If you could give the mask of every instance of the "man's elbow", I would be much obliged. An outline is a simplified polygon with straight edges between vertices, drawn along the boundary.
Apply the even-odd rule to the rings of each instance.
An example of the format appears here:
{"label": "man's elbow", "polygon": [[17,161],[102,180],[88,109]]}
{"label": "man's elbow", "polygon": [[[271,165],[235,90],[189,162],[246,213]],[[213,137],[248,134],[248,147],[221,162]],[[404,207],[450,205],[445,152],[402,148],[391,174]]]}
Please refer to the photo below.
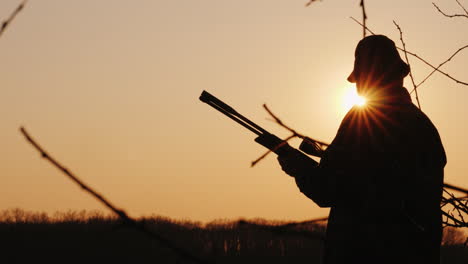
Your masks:
{"label": "man's elbow", "polygon": [[317,194],[313,195],[303,192],[302,192],[304,195],[310,199],[320,207],[323,208],[332,207],[333,205],[333,203],[331,199],[325,195],[322,194],[318,195]]}

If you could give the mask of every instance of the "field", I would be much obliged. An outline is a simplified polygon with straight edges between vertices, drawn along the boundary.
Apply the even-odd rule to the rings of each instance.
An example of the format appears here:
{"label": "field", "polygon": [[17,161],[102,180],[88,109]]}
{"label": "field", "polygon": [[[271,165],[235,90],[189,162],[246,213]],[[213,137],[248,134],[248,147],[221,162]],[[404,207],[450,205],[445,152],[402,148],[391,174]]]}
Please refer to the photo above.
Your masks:
{"label": "field", "polygon": [[[85,211],[56,213],[52,216],[42,213],[25,212],[19,209],[0,211],[0,247],[2,252],[1,263],[162,263],[192,263],[186,259],[142,233],[122,224],[119,220],[96,211],[90,212]],[[324,224],[308,224],[288,226],[286,222],[258,220],[239,220],[235,221],[219,220],[204,224],[187,221],[179,221],[155,216],[139,220],[145,226],[162,236],[169,239],[195,256],[210,263],[320,263],[324,229]],[[443,255],[443,263],[454,264],[468,264],[468,248],[461,246],[464,236],[461,232],[451,230],[446,232],[442,249]]]}

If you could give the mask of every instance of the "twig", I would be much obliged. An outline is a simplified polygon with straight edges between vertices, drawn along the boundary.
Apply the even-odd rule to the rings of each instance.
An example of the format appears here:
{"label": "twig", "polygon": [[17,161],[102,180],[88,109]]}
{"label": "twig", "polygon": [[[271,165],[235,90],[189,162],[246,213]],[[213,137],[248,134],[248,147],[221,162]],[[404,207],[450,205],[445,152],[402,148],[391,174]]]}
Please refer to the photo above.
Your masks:
{"label": "twig", "polygon": [[[285,125],[277,116],[273,114],[266,104],[262,104],[264,108],[274,120],[277,123],[282,127],[287,129],[288,130],[293,134],[283,140],[284,144],[293,138],[298,137],[302,138],[306,137],[304,136],[293,129]],[[267,156],[275,150],[268,150],[258,158],[255,160],[251,162],[251,167],[253,167]],[[280,145],[275,148],[278,148],[282,145]]]}
{"label": "twig", "polygon": [[452,216],[446,212],[442,210],[442,214],[454,222],[454,224],[450,224],[448,221],[444,222],[445,225],[455,227],[467,227],[466,223],[464,223]]}
{"label": "twig", "polygon": [[[409,51],[405,51],[409,54],[415,57],[438,72],[444,75],[450,79],[456,82],[456,83],[468,86],[468,83],[466,82],[461,81],[454,78],[448,74],[442,71],[425,60],[416,54]],[[402,50],[401,48],[397,47],[397,49]]]}
{"label": "twig", "polygon": [[467,15],[468,15],[468,10],[457,0],[456,0],[457,4],[462,8]]}
{"label": "twig", "polygon": [[363,23],[362,21],[363,31],[363,38],[366,37],[366,27],[367,29],[366,25],[367,15],[365,9],[365,4],[364,0],[361,0],[360,3],[360,5],[362,9],[362,14],[363,18],[362,19]]}
{"label": "twig", "polygon": [[82,189],[90,194],[112,211],[116,214],[122,219],[124,223],[142,232],[147,235],[151,238],[159,242],[166,247],[171,249],[180,256],[192,261],[196,263],[207,263],[207,261],[202,260],[195,256],[190,253],[184,249],[179,247],[172,242],[165,238],[151,231],[141,224],[136,220],[127,215],[125,211],[116,207],[109,201],[90,187],[83,182],[76,176],[65,167],[56,160],[49,155],[29,134],[23,126],[19,129],[26,139],[36,150],[40,152],[41,156],[61,171],[69,178],[74,182],[79,185]]}
{"label": "twig", "polygon": [[418,108],[421,109],[421,107],[418,94],[417,87],[415,83],[411,68],[407,54],[406,47],[406,45],[403,39],[403,35],[402,31],[400,27],[396,22],[397,21],[393,21],[394,24],[397,28],[400,34],[400,39],[402,44],[406,62],[408,64],[409,68],[409,73],[415,93],[416,100],[418,105]]}
{"label": "twig", "polygon": [[8,18],[4,21],[3,22],[0,29],[0,38],[6,29],[11,23],[14,20],[18,13],[22,11],[24,7],[28,0],[23,0],[23,2],[21,2]]}
{"label": "twig", "polygon": [[[462,205],[460,206],[466,207],[467,211],[468,210],[468,206],[467,208],[461,201],[465,200],[468,201],[468,196],[463,196],[461,197],[447,198],[443,198],[442,201],[441,206],[444,206],[448,204],[452,204],[454,202],[458,202]],[[446,192],[445,188],[444,191],[445,192]]]}
{"label": "twig", "polygon": [[306,138],[317,143],[322,146],[327,147],[329,144],[318,140],[312,139],[300,133],[288,126],[283,123],[281,119],[280,119],[270,110],[266,104],[264,104],[263,107],[274,120],[278,124],[292,133],[293,133],[293,135],[302,139],[304,139]]}
{"label": "twig", "polygon": [[308,0],[310,1],[306,3],[305,6],[307,7],[311,5],[312,3],[318,1],[316,0]]}
{"label": "twig", "polygon": [[[442,71],[416,54],[407,50],[406,49],[406,53],[418,59],[433,69],[459,84],[462,84],[468,86],[468,83],[466,82],[461,81],[454,78],[448,74]],[[350,18],[360,25],[363,26],[362,23],[361,23],[354,18],[352,17]],[[403,49],[397,46],[397,49],[404,51]],[[372,32],[367,26],[366,29],[370,32]],[[374,34],[373,32],[372,34]]]}
{"label": "twig", "polygon": [[[262,160],[271,153],[275,151],[274,150],[278,149],[282,146],[281,144],[277,146],[272,150],[269,150],[267,151],[258,158],[255,160],[251,162],[251,167],[254,167],[259,162]],[[297,137],[294,134],[284,139],[283,142],[286,142],[295,137]]]}
{"label": "twig", "polygon": [[283,140],[283,142],[277,146],[272,150],[267,151],[258,158],[255,160],[251,162],[251,167],[253,167],[271,153],[285,144],[290,140],[296,137],[303,139],[307,138],[308,140],[317,144],[322,148],[328,146],[328,144],[314,139],[309,138],[293,129],[290,127],[284,124],[281,119],[280,119],[268,108],[266,104],[262,104],[264,108],[277,124],[291,132],[292,134]]}
{"label": "twig", "polygon": [[450,18],[457,17],[463,17],[468,18],[468,13],[466,9],[457,1],[458,5],[462,7],[466,14],[456,14],[450,15],[445,13],[434,3],[432,3],[434,6],[438,11],[439,12],[443,15]]}
{"label": "twig", "polygon": [[[443,215],[447,218],[443,220],[443,224],[447,226],[458,227],[468,227],[468,222],[465,220],[464,215],[468,215],[468,202],[467,197],[455,197],[452,193],[448,192],[445,187],[443,191],[450,197],[448,198],[442,197],[441,206],[441,210]],[[455,211],[458,216],[453,215]],[[451,206],[448,208],[446,207]]]}
{"label": "twig", "polygon": [[263,104],[264,109],[268,112],[268,113],[274,120],[277,123],[282,127],[286,129],[292,133],[293,133],[294,136],[301,138],[305,138],[307,136],[303,136],[305,135],[299,133],[295,130],[286,125],[270,110],[266,104]]}
{"label": "twig", "polygon": [[445,183],[444,186],[446,188],[450,189],[464,193],[468,195],[468,189],[466,189],[452,185],[452,184]]}
{"label": "twig", "polygon": [[446,204],[449,204],[454,208],[450,211],[455,211],[458,213],[459,221],[463,223],[467,226],[468,226],[468,224],[465,220],[463,216],[464,214],[468,214],[468,207],[464,204],[463,203],[463,199],[465,198],[458,198],[456,197],[451,193],[444,189],[444,192],[449,195],[450,199],[448,199],[444,198]]}
{"label": "twig", "polygon": [[360,25],[366,30],[373,35],[375,35],[375,33],[371,31],[368,27],[363,25],[363,24],[353,17],[350,17],[350,18]]}
{"label": "twig", "polygon": [[[434,70],[424,78],[420,83],[415,86],[418,87],[421,85],[429,78],[439,69],[445,64],[450,61],[453,57],[461,51],[468,47],[468,45],[465,45],[459,49],[454,53],[445,61],[438,65],[436,69],[432,69]],[[416,90],[415,88],[409,93],[411,94]]]}

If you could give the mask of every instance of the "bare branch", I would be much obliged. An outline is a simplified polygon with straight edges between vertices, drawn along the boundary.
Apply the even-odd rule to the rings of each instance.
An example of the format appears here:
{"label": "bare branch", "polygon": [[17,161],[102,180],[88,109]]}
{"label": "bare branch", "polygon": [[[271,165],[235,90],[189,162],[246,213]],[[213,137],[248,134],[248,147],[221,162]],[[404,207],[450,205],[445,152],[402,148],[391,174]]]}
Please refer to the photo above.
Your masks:
{"label": "bare branch", "polygon": [[119,216],[123,223],[136,229],[147,235],[154,240],[159,242],[166,247],[171,249],[180,256],[192,261],[196,263],[208,263],[204,261],[193,255],[184,249],[179,247],[169,240],[155,233],[148,229],[142,224],[136,220],[130,217],[125,211],[114,206],[112,203],[83,182],[69,170],[58,162],[58,161],[50,156],[29,134],[24,127],[21,127],[20,130],[28,142],[40,153],[42,157],[48,161],[63,173],[74,182],[80,186],[83,190],[87,192],[94,197],[112,211]]}
{"label": "bare branch", "polygon": [[40,145],[33,140],[25,129],[22,126],[20,129],[21,133],[25,136],[26,140],[34,146],[40,153],[42,158],[47,160],[60,170],[66,175],[74,182],[80,186],[83,190],[89,193],[101,202],[115,213],[120,217],[124,219],[128,218],[127,214],[123,211],[117,208],[101,195],[89,187],[79,179],[66,168],[53,158],[46,152],[43,149]]}
{"label": "bare branch", "polygon": [[468,10],[457,0],[456,0],[457,4],[462,8],[467,15],[468,15]]}
{"label": "bare branch", "polygon": [[251,167],[253,167],[271,153],[285,144],[290,140],[293,138],[297,137],[301,138],[305,138],[305,136],[299,133],[293,129],[286,125],[275,115],[272,112],[267,106],[266,104],[263,104],[264,109],[268,112],[269,115],[273,118],[275,122],[292,133],[292,135],[283,140],[283,143],[276,146],[274,150],[269,150],[267,151],[258,158],[255,160],[251,162]]}
{"label": "bare branch", "polygon": [[273,119],[274,123],[275,122],[292,133],[289,137],[285,138],[282,143],[277,146],[272,150],[267,151],[258,158],[255,160],[251,162],[251,167],[255,166],[256,164],[262,160],[268,155],[281,147],[285,144],[290,140],[296,137],[303,139],[307,139],[309,143],[313,144],[318,148],[322,150],[328,146],[328,144],[314,139],[309,138],[286,125],[268,108],[266,104],[263,105],[264,108]]}
{"label": "bare branch", "polygon": [[[436,71],[444,75],[448,78],[459,84],[460,84],[468,86],[468,82],[464,82],[454,78],[448,74],[442,71],[435,66],[425,60],[418,55],[414,53],[407,50],[406,49],[406,53],[418,59]],[[362,23],[361,23],[355,19],[356,18],[351,17],[355,22],[362,26]],[[397,49],[403,51],[405,50],[397,46]],[[367,26],[366,29],[370,32],[372,32]]]}
{"label": "bare branch", "polygon": [[464,193],[468,195],[468,189],[466,189],[452,185],[452,184],[445,183],[444,186],[446,188],[457,191]]}
{"label": "bare branch", "polygon": [[263,104],[264,109],[268,112],[268,113],[275,121],[277,123],[282,127],[286,129],[292,133],[293,133],[293,136],[296,136],[300,138],[305,138],[305,136],[304,135],[299,133],[295,130],[286,125],[274,114],[272,112],[267,106],[266,104]]}
{"label": "bare branch", "polygon": [[[464,216],[468,215],[468,196],[460,197],[456,197],[446,189],[450,189],[463,192],[467,191],[462,188],[453,186],[449,184],[444,184],[444,188],[443,192],[449,196],[450,198],[442,197],[441,206],[442,214],[447,217],[443,221],[444,225],[448,226],[457,227],[468,227],[468,222],[466,221]],[[454,213],[458,214],[456,217]]]}
{"label": "bare branch", "polygon": [[458,4],[462,7],[466,14],[455,14],[451,15],[447,14],[440,9],[435,3],[432,3],[434,6],[438,11],[439,12],[443,15],[450,18],[459,17],[463,17],[468,18],[468,13],[466,9],[457,1]]}
{"label": "bare branch", "polygon": [[[462,206],[465,206],[462,201],[468,200],[468,196],[464,196],[458,197],[453,196],[450,198],[446,198],[444,197],[441,203],[441,206],[443,206],[450,203],[456,202],[460,202]],[[447,191],[448,188],[445,186],[444,187],[444,192],[450,195],[452,194]],[[468,210],[468,207],[467,208]]]}
{"label": "bare branch", "polygon": [[375,35],[375,33],[371,31],[368,27],[364,25],[356,19],[354,17],[350,17],[350,18],[360,25],[366,30],[373,35]]}
{"label": "bare branch", "polygon": [[450,198],[448,199],[444,197],[442,199],[445,204],[443,205],[448,205],[448,204],[452,206],[452,210],[449,211],[451,212],[456,211],[458,215],[458,220],[463,223],[464,223],[464,225],[468,226],[468,224],[465,220],[463,216],[464,215],[468,214],[468,206],[463,203],[468,198],[466,197],[461,197],[457,198],[451,193],[444,189],[444,193],[448,194]]}
{"label": "bare branch", "polygon": [[[432,69],[434,70],[424,78],[420,83],[415,86],[418,87],[421,85],[428,79],[439,69],[445,64],[450,61],[453,57],[461,51],[468,47],[468,45],[465,45],[459,49],[454,53],[445,61],[438,65],[436,69]],[[415,91],[415,87],[410,93],[411,94]]]}
{"label": "bare branch", "polygon": [[367,15],[365,9],[365,4],[364,0],[361,0],[360,3],[360,5],[362,9],[362,14],[363,18],[362,19],[363,23],[362,21],[363,31],[363,38],[366,37],[366,27],[367,29],[366,25]]}
{"label": "bare branch", "polygon": [[28,0],[23,0],[12,13],[2,24],[0,28],[0,38],[6,29],[11,23],[14,20],[18,13],[20,13],[23,9]]}
{"label": "bare branch", "polygon": [[310,1],[306,3],[305,6],[307,7],[311,5],[312,3],[318,1],[316,0],[308,0]]}
{"label": "bare branch", "polygon": [[[468,83],[463,81],[458,80],[446,73],[442,71],[425,60],[416,54],[409,51],[405,51],[409,54],[415,57],[424,63],[432,68],[436,71],[444,75],[455,82],[459,84],[465,85],[468,86]],[[397,49],[402,50],[401,48],[397,47]]]}
{"label": "bare branch", "polygon": [[406,49],[406,45],[403,39],[403,34],[401,29],[399,25],[394,21],[393,22],[394,24],[397,28],[400,34],[400,39],[402,44],[406,62],[408,65],[410,70],[409,73],[412,84],[414,88],[413,90],[415,91],[416,99],[418,106],[418,108],[422,109],[421,108],[421,107],[417,90],[417,86],[416,86],[411,68],[410,63],[408,58]]}
{"label": "bare branch", "polygon": [[[443,221],[443,224],[447,226],[458,227],[468,227],[467,223],[465,223],[459,220],[453,216],[446,212],[442,210],[441,212],[446,218],[447,216],[447,220]],[[450,223],[449,221],[450,220],[454,223]]]}

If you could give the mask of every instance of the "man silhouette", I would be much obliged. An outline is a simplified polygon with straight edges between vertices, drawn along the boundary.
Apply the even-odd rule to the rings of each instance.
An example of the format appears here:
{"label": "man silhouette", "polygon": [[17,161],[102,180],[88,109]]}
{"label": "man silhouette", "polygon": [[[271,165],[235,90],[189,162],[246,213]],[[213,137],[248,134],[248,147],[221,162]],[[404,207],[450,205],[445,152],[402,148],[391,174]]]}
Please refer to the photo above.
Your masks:
{"label": "man silhouette", "polygon": [[365,106],[352,108],[343,119],[335,138],[325,152],[319,164],[315,164],[297,151],[290,151],[285,154],[279,155],[278,159],[284,171],[294,177],[301,192],[311,199],[321,207],[331,207],[327,229],[324,260],[325,264],[348,263],[392,263],[431,264],[439,263],[442,228],[440,206],[443,184],[443,170],[446,163],[446,156],[438,132],[427,116],[411,102],[410,94],[403,86],[403,79],[409,72],[409,66],[402,61],[393,41],[383,35],[374,35],[362,39],[356,47],[354,69],[348,80],[356,84],[358,93],[367,99]]}

